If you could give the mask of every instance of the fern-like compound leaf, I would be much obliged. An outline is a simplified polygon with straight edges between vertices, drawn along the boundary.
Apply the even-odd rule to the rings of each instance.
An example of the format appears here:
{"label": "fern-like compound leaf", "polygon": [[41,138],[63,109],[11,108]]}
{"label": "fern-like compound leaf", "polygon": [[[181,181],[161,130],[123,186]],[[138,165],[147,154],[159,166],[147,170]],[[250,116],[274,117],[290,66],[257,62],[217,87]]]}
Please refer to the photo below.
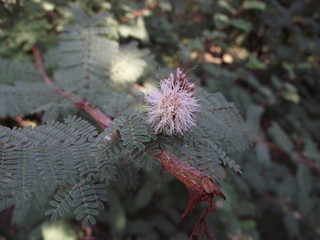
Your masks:
{"label": "fern-like compound leaf", "polygon": [[75,183],[72,187],[61,189],[53,196],[53,200],[50,201],[50,204],[53,208],[50,209],[45,212],[45,215],[51,215],[51,221],[55,221],[59,216],[61,217],[73,207],[73,201],[72,197],[74,192],[77,187]]}
{"label": "fern-like compound leaf", "polygon": [[94,217],[98,215],[100,210],[104,208],[102,201],[106,201],[106,189],[105,191],[106,186],[103,184],[84,184],[78,183],[80,184],[76,184],[76,188],[72,195],[73,199],[73,205],[75,208],[74,214],[75,214],[77,220],[83,219],[83,226],[86,226],[90,224],[93,225],[97,222]]}
{"label": "fern-like compound leaf", "polygon": [[34,82],[41,81],[38,71],[35,66],[31,62],[14,60],[15,61],[0,58],[0,82],[1,84],[5,84],[12,85],[12,83],[19,81],[30,82],[28,83]]}
{"label": "fern-like compound leaf", "polygon": [[144,142],[148,142],[148,132],[144,122],[143,122],[142,118],[141,118],[137,116],[131,116],[123,123],[123,127],[120,130],[121,138],[125,147],[127,151],[131,152],[135,149],[137,149],[140,151],[144,150],[145,148]]}
{"label": "fern-like compound leaf", "polygon": [[196,97],[198,98],[201,105],[201,110],[197,114],[197,126],[193,128],[193,134],[198,134],[200,138],[207,138],[224,148],[227,152],[240,151],[247,149],[251,142],[251,137],[249,133],[248,129],[240,115],[234,104],[229,102],[225,99],[221,93],[211,94],[207,92],[202,89],[198,89],[196,93]]}
{"label": "fern-like compound leaf", "polygon": [[150,169],[154,166],[152,165],[159,165],[159,160],[153,156],[160,154],[162,152],[159,147],[157,143],[149,143],[145,145],[145,149],[141,150],[137,148],[132,151],[134,152],[131,153],[135,162],[139,167],[144,166],[148,167],[147,168],[147,170],[152,170]]}
{"label": "fern-like compound leaf", "polygon": [[88,100],[93,104],[97,104],[96,99],[100,99],[101,89],[104,95],[107,90],[107,85],[105,79],[109,78],[108,67],[114,55],[117,55],[118,51],[118,42],[109,39],[105,36],[115,35],[113,28],[108,28],[99,26],[101,20],[109,16],[105,15],[92,19],[88,18],[80,9],[74,11],[77,20],[79,21],[77,25],[64,27],[64,31],[60,36],[60,42],[58,50],[60,58],[58,62],[60,68],[54,72],[54,79],[66,90],[75,93],[76,95]]}
{"label": "fern-like compound leaf", "polygon": [[61,99],[54,90],[53,86],[48,86],[41,82],[37,83],[27,84],[28,83],[17,82],[14,86],[4,85],[0,85],[0,103],[1,101],[0,110],[0,118],[8,117],[12,117],[20,115],[26,115],[34,113],[39,111],[39,107],[44,111],[50,102],[59,102]]}
{"label": "fern-like compound leaf", "polygon": [[[20,129],[16,128],[11,129],[0,126],[0,202],[1,208],[7,208],[12,204],[16,204],[14,221],[18,223],[34,208],[29,205],[35,200],[38,191],[45,191],[47,194],[41,194],[45,199],[38,199],[39,205],[44,205],[53,194],[53,200],[49,203],[53,208],[49,209],[45,214],[52,215],[54,221],[58,216],[62,216],[72,208],[76,209],[75,213],[78,219],[83,219],[84,224],[95,223],[94,217],[103,206],[102,201],[105,201],[105,185],[99,182],[101,175],[105,174],[104,179],[110,179],[114,177],[116,169],[114,162],[106,159],[102,160],[98,157],[105,151],[97,141],[97,133],[96,128],[84,120],[74,117],[67,117],[64,123],[52,122],[37,127]],[[29,203],[25,207],[23,203]],[[99,170],[99,166],[104,166]]]}

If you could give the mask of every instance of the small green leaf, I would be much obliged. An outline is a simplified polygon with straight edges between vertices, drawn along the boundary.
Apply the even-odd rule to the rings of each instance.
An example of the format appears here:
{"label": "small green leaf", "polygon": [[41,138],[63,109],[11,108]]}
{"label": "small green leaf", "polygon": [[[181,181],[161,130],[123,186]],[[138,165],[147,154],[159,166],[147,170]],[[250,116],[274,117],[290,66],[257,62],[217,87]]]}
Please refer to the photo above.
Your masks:
{"label": "small green leaf", "polygon": [[266,67],[266,65],[256,58],[254,55],[250,54],[248,56],[248,62],[246,63],[246,67],[250,68],[251,69],[265,69]]}
{"label": "small green leaf", "polygon": [[266,3],[259,1],[252,0],[248,0],[244,2],[243,7],[245,9],[254,9],[264,11],[266,8]]}
{"label": "small green leaf", "polygon": [[292,142],[289,137],[286,133],[276,122],[272,122],[272,126],[268,129],[268,131],[276,143],[289,153],[291,153],[293,148],[294,147]]}
{"label": "small green leaf", "polygon": [[218,3],[218,5],[222,8],[226,9],[227,10],[232,14],[235,14],[236,12],[236,11],[228,2],[224,0],[220,0]]}
{"label": "small green leaf", "polygon": [[258,157],[259,160],[264,163],[268,165],[271,163],[269,149],[266,145],[266,144],[259,142],[257,142],[256,147],[256,153]]}
{"label": "small green leaf", "polygon": [[43,214],[47,215],[45,216],[53,214],[55,210],[54,209],[50,209],[48,210]]}
{"label": "small green leaf", "polygon": [[233,26],[237,28],[246,32],[250,32],[251,28],[252,28],[252,24],[249,22],[242,19],[232,19],[230,23]]}
{"label": "small green leaf", "polygon": [[300,235],[301,235],[299,226],[296,219],[294,217],[292,213],[288,212],[284,215],[284,223],[286,227],[286,228],[289,233],[291,237],[298,237],[296,238],[300,239]]}
{"label": "small green leaf", "polygon": [[145,149],[145,145],[140,142],[136,142],[136,144],[135,144],[138,149],[142,151],[143,150]]}
{"label": "small green leaf", "polygon": [[229,23],[229,17],[227,15],[219,13],[216,13],[214,16],[214,22],[217,28],[223,27],[225,25]]}
{"label": "small green leaf", "polygon": [[136,136],[136,140],[142,142],[147,142],[148,140],[149,139],[143,136]]}
{"label": "small green leaf", "polygon": [[254,229],[256,226],[256,222],[253,220],[243,220],[245,221],[241,221],[240,224],[241,229],[246,230],[244,231],[248,231]]}
{"label": "small green leaf", "polygon": [[320,152],[318,148],[316,143],[309,137],[306,137],[304,143],[304,155],[307,157],[317,161],[320,162]]}
{"label": "small green leaf", "polygon": [[126,148],[127,151],[132,152],[135,148],[136,146],[132,143],[131,143],[127,145]]}

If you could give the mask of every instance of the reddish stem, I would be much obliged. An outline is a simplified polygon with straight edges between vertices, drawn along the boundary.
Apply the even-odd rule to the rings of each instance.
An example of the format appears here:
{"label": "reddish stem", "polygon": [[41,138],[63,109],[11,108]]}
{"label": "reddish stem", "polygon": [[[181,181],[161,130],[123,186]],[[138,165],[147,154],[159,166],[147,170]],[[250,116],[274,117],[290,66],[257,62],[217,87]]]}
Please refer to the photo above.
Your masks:
{"label": "reddish stem", "polygon": [[208,229],[208,225],[206,224],[205,219],[208,214],[213,211],[213,207],[212,202],[210,202],[207,208],[203,211],[198,220],[195,226],[191,235],[190,240],[200,240],[202,231],[204,232],[208,240],[214,240],[215,238],[210,233]]}
{"label": "reddish stem", "polygon": [[20,116],[17,116],[13,118],[17,123],[19,123],[20,126],[24,128],[28,127],[31,125],[29,124]]}
{"label": "reddish stem", "polygon": [[[308,159],[304,157],[302,153],[297,151],[295,153],[299,155],[299,162],[309,166],[310,167],[319,171],[320,171],[320,166],[319,164]],[[256,137],[256,142],[260,142],[263,143],[271,149],[279,151],[286,153],[288,153],[282,147],[275,144],[264,139],[262,139],[258,137]]]}
{"label": "reddish stem", "polygon": [[44,65],[41,57],[40,52],[38,48],[34,46],[32,49],[33,54],[35,58],[35,64],[37,67],[39,71],[39,73],[41,77],[44,82],[45,83],[49,85],[53,83],[53,82],[48,76],[44,69]]}
{"label": "reddish stem", "polygon": [[81,101],[79,102],[74,103],[80,108],[90,115],[98,124],[104,128],[106,128],[110,127],[110,123],[112,122],[112,118],[107,116],[97,108],[90,106],[90,103]]}
{"label": "reddish stem", "polygon": [[85,233],[85,237],[81,240],[93,240],[92,233],[92,228],[89,226],[87,226],[83,228],[83,229]]}
{"label": "reddish stem", "polygon": [[131,13],[131,17],[122,17],[117,20],[120,22],[126,22],[130,20],[132,18],[140,16],[143,14],[144,14],[145,11],[155,8],[159,5],[159,2],[154,2],[145,7],[140,10],[137,10]]}

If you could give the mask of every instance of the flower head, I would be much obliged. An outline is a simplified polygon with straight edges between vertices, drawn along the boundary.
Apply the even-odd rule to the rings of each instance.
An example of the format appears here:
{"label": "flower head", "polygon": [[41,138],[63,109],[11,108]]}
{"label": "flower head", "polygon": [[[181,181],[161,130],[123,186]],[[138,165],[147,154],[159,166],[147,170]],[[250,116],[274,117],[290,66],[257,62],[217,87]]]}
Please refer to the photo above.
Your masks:
{"label": "flower head", "polygon": [[156,89],[144,97],[148,108],[147,119],[147,123],[152,124],[155,128],[156,133],[161,132],[161,131],[168,135],[172,135],[174,133],[178,133],[182,134],[190,129],[191,127],[196,125],[195,117],[194,113],[200,108],[196,98],[194,97],[195,89],[195,84],[189,82],[185,72],[178,67],[175,76],[171,73],[169,77],[160,81],[160,90]]}

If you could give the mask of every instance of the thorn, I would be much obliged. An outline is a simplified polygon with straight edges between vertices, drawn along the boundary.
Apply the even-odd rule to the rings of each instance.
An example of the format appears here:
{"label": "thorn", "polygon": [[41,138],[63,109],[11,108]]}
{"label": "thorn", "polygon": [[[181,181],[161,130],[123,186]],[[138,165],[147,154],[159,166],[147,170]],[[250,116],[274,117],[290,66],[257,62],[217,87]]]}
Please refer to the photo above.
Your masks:
{"label": "thorn", "polygon": [[202,201],[201,199],[201,195],[198,193],[188,188],[189,194],[189,201],[186,209],[182,215],[181,214],[181,218],[183,218],[190,213],[193,208],[194,208],[196,204]]}

